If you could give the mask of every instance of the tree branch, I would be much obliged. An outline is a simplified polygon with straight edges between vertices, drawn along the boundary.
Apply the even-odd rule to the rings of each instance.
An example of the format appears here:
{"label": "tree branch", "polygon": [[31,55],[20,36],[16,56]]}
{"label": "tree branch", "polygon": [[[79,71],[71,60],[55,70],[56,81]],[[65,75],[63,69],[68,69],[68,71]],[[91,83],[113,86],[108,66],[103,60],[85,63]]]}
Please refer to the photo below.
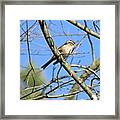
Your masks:
{"label": "tree branch", "polygon": [[44,20],[40,20],[37,22],[39,22],[41,29],[48,44],[53,53],[56,57],[57,59],[63,67],[74,80],[80,85],[90,98],[90,99],[95,100],[97,99],[96,94],[95,96],[86,84],[85,84],[81,78],[77,77],[76,73],[72,70],[71,66],[66,62],[62,56],[61,54],[60,56],[60,52],[59,52],[54,44],[54,42],[50,34],[49,33],[47,25],[45,21]]}
{"label": "tree branch", "polygon": [[[93,71],[95,71],[99,69],[100,67],[100,59],[98,59],[94,61],[88,69],[90,70],[88,72],[84,72],[84,73],[80,75],[80,77],[84,82],[92,73],[93,75]],[[72,92],[75,88],[77,92],[79,88],[76,89],[76,84],[78,83],[75,83],[71,89],[69,93],[71,93],[71,90]],[[66,99],[68,99],[67,96]]]}
{"label": "tree branch", "polygon": [[88,28],[87,28],[76,21],[74,20],[67,20],[68,22],[74,25],[82,30],[95,37],[99,39],[100,39],[100,35],[97,33],[93,31]]}

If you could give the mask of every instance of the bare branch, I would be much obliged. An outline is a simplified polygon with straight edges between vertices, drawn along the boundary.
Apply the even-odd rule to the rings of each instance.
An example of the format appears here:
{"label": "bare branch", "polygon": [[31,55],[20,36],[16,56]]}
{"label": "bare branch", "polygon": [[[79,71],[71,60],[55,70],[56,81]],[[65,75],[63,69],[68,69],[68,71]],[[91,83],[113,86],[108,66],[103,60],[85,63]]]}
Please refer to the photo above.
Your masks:
{"label": "bare branch", "polygon": [[[25,32],[24,29],[23,30],[22,25],[21,27],[24,32],[25,33],[23,33],[20,35],[21,39],[20,41],[24,41],[22,40],[27,36],[25,35],[29,34],[30,31],[32,28],[33,30],[37,22],[37,19],[34,24],[33,22],[33,26],[32,24]],[[27,33],[27,32],[28,32],[28,33]]]}
{"label": "bare branch", "polygon": [[[84,73],[80,75],[80,78],[84,81],[92,74],[94,74],[94,71],[98,70],[100,66],[100,60],[98,59],[99,60],[95,60],[89,68],[90,71],[86,72],[84,72]],[[72,93],[70,92],[74,90],[75,87],[76,89],[76,84],[78,83],[75,83],[71,89],[69,93]],[[80,66],[78,65],[72,65],[73,67],[76,66]],[[99,78],[98,77],[98,79],[99,79]],[[77,90],[78,90],[78,89],[77,88]],[[67,98],[66,97],[66,99],[67,99]]]}
{"label": "bare branch", "polygon": [[66,62],[62,56],[61,54],[60,56],[60,52],[59,52],[54,44],[53,40],[50,34],[49,33],[47,25],[45,21],[43,20],[39,20],[39,22],[41,29],[48,44],[53,53],[56,57],[57,59],[64,68],[73,79],[74,77],[74,79],[84,90],[90,98],[91,99],[97,100],[95,99],[97,99],[96,94],[95,96],[86,84],[85,84],[81,78],[77,77],[76,73],[72,70],[71,66]]}
{"label": "bare branch", "polygon": [[95,37],[99,39],[100,39],[100,35],[97,33],[93,31],[88,28],[87,28],[76,21],[74,20],[67,20],[68,22],[74,25],[82,30]]}

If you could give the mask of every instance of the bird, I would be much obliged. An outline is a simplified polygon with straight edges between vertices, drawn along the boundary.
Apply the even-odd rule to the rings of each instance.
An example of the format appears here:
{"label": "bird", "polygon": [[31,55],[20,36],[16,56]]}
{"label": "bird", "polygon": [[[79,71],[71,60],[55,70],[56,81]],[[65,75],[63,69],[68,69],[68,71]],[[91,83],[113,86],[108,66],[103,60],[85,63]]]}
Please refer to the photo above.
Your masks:
{"label": "bird", "polygon": [[[63,45],[59,47],[58,49],[60,53],[63,56],[64,59],[66,59],[73,51],[75,47],[75,42],[73,40],[69,40],[63,44]],[[49,64],[52,63],[53,61],[55,61],[53,64],[54,65],[57,64],[58,62],[56,58],[54,55],[45,64],[40,67],[44,70]],[[55,60],[56,60],[56,61]]]}

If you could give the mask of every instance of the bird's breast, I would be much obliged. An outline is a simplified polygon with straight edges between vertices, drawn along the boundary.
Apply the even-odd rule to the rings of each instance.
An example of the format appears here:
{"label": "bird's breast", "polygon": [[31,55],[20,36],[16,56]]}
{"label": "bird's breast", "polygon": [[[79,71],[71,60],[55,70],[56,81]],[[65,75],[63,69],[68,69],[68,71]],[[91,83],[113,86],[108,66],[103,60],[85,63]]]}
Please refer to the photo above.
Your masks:
{"label": "bird's breast", "polygon": [[68,45],[66,45],[62,47],[62,53],[66,54],[70,53],[70,52],[72,49],[72,47]]}

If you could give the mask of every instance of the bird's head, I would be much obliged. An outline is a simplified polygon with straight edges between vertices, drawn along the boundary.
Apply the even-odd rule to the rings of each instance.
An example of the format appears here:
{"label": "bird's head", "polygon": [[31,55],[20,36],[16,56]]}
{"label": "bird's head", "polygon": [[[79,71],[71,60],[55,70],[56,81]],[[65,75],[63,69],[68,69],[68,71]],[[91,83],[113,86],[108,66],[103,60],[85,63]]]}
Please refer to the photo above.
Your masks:
{"label": "bird's head", "polygon": [[69,40],[65,43],[72,45],[75,45],[75,42],[73,40]]}

